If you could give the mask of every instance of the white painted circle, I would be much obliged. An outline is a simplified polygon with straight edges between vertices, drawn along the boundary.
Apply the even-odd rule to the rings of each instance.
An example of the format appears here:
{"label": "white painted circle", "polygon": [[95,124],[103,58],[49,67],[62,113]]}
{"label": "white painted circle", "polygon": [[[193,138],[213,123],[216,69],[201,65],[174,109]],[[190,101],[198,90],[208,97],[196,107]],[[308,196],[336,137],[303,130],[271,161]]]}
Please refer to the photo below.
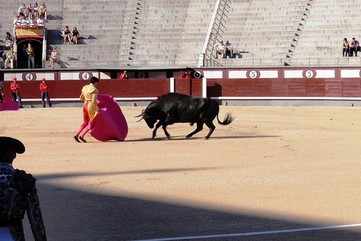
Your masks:
{"label": "white painted circle", "polygon": [[312,70],[307,70],[304,72],[304,76],[309,79],[313,78],[315,76],[315,72]]}
{"label": "white painted circle", "polygon": [[258,78],[259,76],[259,72],[254,70],[250,71],[248,74],[249,78],[254,79]]}

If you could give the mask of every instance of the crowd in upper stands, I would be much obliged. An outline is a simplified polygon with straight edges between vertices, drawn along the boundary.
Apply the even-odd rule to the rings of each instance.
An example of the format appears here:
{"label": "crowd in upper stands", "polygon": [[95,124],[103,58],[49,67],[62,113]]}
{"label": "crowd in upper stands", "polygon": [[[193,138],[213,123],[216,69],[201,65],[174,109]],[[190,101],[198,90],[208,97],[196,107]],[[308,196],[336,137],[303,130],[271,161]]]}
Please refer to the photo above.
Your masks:
{"label": "crowd in upper stands", "polygon": [[361,51],[361,49],[359,41],[358,41],[354,36],[350,42],[347,38],[344,38],[343,43],[343,57],[353,57],[353,56],[357,57],[358,52]]}
{"label": "crowd in upper stands", "polygon": [[39,5],[37,1],[36,1],[32,4],[31,2],[27,7],[24,2],[18,9],[17,14],[17,15],[14,21],[14,24],[19,25],[44,25],[44,23],[47,19],[47,10],[46,6],[44,2]]}
{"label": "crowd in upper stands", "polygon": [[[43,2],[39,4],[37,1],[33,1],[27,5],[24,3],[21,4],[17,10],[17,14],[14,20],[13,24],[17,27],[29,27],[44,26],[44,24],[48,18],[48,14],[46,4]],[[3,50],[5,51],[0,52],[0,69],[5,68],[13,68],[17,57],[14,48],[16,37],[9,32],[7,32],[4,40],[5,44]],[[35,68],[35,62],[34,57],[35,53],[33,47],[30,42],[22,49],[18,49],[22,55],[24,61],[24,68]],[[71,31],[69,27],[70,26],[66,26],[62,31],[62,37],[65,44],[79,44],[80,35],[79,30],[75,26]],[[59,53],[56,47],[51,47],[48,53],[48,57],[49,61],[51,67],[55,67],[55,64],[60,62]]]}

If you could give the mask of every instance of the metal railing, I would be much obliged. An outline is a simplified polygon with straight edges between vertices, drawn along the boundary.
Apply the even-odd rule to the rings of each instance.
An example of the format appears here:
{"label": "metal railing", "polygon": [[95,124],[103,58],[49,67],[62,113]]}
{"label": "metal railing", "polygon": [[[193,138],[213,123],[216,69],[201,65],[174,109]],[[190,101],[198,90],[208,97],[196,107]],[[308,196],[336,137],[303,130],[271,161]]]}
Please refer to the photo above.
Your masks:
{"label": "metal railing", "polygon": [[222,65],[216,60],[216,52],[215,48],[217,43],[218,43],[223,39],[222,36],[226,28],[226,24],[225,23],[229,14],[231,10],[231,0],[217,0],[214,11],[212,16],[207,34],[202,51],[202,53],[199,57],[198,65],[199,67],[218,66]]}

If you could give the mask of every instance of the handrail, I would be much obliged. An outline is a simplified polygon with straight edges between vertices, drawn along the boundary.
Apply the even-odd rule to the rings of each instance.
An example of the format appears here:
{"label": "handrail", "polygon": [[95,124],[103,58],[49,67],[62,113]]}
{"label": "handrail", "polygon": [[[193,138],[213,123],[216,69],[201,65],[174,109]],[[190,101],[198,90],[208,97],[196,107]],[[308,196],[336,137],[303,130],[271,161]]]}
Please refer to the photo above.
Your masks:
{"label": "handrail", "polygon": [[204,60],[206,52],[209,42],[212,32],[212,31],[219,7],[221,0],[217,0],[215,7],[212,14],[211,20],[209,24],[207,33],[206,38],[203,45],[202,52],[202,53],[198,62],[198,67],[202,67],[204,63]]}

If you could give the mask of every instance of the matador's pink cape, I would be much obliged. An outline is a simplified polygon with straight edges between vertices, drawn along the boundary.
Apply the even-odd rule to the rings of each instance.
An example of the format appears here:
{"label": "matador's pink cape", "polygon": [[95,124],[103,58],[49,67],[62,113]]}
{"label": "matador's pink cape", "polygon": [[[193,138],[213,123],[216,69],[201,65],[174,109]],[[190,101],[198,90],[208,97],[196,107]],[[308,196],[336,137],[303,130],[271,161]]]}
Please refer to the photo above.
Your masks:
{"label": "matador's pink cape", "polygon": [[118,104],[114,100],[112,96],[99,94],[97,97],[97,103],[99,108],[98,113],[92,121],[90,133],[94,138],[100,141],[107,141],[111,140],[124,141],[128,133],[128,127],[127,122]]}
{"label": "matador's pink cape", "polygon": [[11,100],[5,100],[1,103],[0,104],[0,111],[14,111],[19,109],[19,107],[18,103]]}

